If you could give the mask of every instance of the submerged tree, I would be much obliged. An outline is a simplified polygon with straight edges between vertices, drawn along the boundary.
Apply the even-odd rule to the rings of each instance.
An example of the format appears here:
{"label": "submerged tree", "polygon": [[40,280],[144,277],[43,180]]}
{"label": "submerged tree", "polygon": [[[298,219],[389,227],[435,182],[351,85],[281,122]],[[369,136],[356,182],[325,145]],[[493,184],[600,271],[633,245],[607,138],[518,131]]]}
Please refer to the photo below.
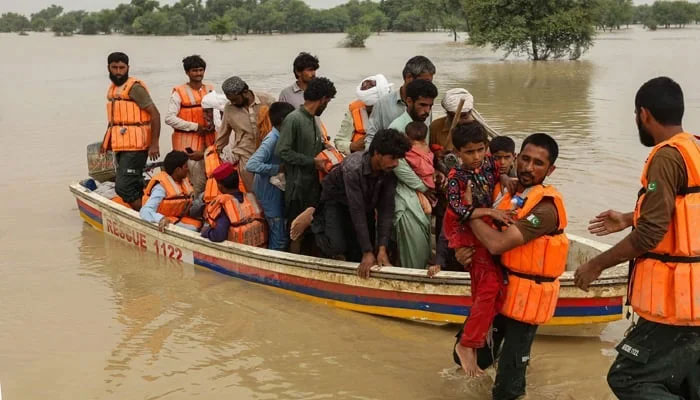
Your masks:
{"label": "submerged tree", "polygon": [[222,40],[225,35],[230,35],[233,30],[233,23],[229,17],[225,16],[220,16],[209,22],[209,33],[215,35],[217,40]]}
{"label": "submerged tree", "polygon": [[470,42],[479,46],[492,45],[494,49],[500,49],[506,51],[506,57],[511,54],[524,54],[534,60],[558,59],[567,56],[571,59],[578,59],[592,44],[594,33],[594,24],[592,14],[593,0],[468,0],[466,11],[469,15],[470,29]]}
{"label": "submerged tree", "polygon": [[360,48],[365,47],[365,41],[371,34],[370,28],[366,25],[360,24],[349,27],[347,31],[347,35],[345,44],[347,47]]}

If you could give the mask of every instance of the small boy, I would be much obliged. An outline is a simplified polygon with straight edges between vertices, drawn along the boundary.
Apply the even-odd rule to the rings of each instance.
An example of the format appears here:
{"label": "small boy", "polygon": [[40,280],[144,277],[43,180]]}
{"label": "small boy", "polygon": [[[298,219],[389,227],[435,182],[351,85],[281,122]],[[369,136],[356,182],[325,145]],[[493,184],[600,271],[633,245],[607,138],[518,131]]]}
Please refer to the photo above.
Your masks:
{"label": "small boy", "polygon": [[[515,152],[515,142],[509,136],[496,136],[489,144],[490,153],[494,160],[500,167],[500,174],[504,174],[510,177],[516,177],[515,164],[516,153]],[[494,194],[494,199],[502,193],[501,186],[498,182],[496,186],[497,191]]]}
{"label": "small boy", "polygon": [[[405,132],[411,144],[411,149],[406,153],[405,158],[406,161],[416,174],[429,189],[434,191],[436,187],[434,176],[435,172],[434,163],[434,155],[425,140],[428,132],[428,128],[423,121],[413,121],[406,126]],[[436,204],[430,202],[426,196],[421,192],[416,192],[424,212],[427,214],[432,214],[432,208]]]}
{"label": "small boy", "polygon": [[487,217],[508,224],[512,222],[511,215],[501,210],[492,209],[492,194],[501,174],[499,166],[486,152],[488,141],[486,132],[478,121],[456,126],[451,140],[462,163],[460,167],[451,170],[448,176],[447,198],[448,207],[444,220],[443,228],[450,248],[473,247],[475,251],[470,269],[472,300],[472,306],[456,351],[460,358],[461,364],[468,376],[477,376],[485,374],[478,366],[476,360],[476,349],[484,347],[487,334],[494,318],[500,308],[504,291],[502,271],[484,245],[480,243],[468,226],[469,219]]}

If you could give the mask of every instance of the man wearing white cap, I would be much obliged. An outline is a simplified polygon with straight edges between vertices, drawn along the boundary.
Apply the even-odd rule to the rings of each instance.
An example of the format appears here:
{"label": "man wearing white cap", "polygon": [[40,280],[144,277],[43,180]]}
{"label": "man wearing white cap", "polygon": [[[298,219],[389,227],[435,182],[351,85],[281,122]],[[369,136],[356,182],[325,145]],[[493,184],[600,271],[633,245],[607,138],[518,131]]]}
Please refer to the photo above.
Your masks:
{"label": "man wearing white cap", "polygon": [[356,89],[357,99],[350,104],[334,142],[337,149],[344,154],[348,155],[353,152],[365,150],[365,137],[370,115],[374,106],[380,97],[391,92],[393,84],[389,83],[383,74],[378,74],[366,78],[360,83]]}
{"label": "man wearing white cap", "polygon": [[483,118],[474,108],[474,98],[465,88],[454,88],[447,91],[441,103],[442,107],[446,112],[447,116],[434,120],[430,125],[430,145],[440,145],[445,150],[453,150],[454,148],[451,142],[449,131],[461,100],[464,99],[463,107],[459,117],[459,123],[466,123],[476,120],[485,128],[490,136],[494,136],[498,134],[485,122]]}

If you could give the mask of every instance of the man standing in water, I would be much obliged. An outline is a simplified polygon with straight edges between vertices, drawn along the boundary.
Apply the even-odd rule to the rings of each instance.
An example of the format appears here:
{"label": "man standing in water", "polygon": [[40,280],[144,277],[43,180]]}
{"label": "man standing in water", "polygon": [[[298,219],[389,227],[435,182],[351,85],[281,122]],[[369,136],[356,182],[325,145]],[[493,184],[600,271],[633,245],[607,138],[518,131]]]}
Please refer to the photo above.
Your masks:
{"label": "man standing in water", "polygon": [[[502,265],[506,270],[508,282],[499,314],[493,320],[493,347],[486,346],[477,350],[477,375],[483,374],[483,370],[494,363],[493,354],[498,358],[496,378],[492,391],[493,400],[513,400],[525,394],[526,382],[526,372],[532,345],[538,325],[545,323],[553,316],[559,289],[558,277],[564,272],[568,250],[568,241],[563,233],[567,221],[562,197],[553,186],[542,183],[555,169],[555,162],[558,156],[558,145],[552,137],[543,133],[534,133],[524,140],[517,162],[518,183],[516,193],[507,193],[493,207],[513,213],[516,223],[498,230],[482,219],[469,219],[469,225],[474,234],[492,255],[500,255]],[[464,367],[474,361],[469,348],[460,344],[461,331],[454,352],[455,361]],[[465,266],[471,262],[472,248],[465,247],[456,250],[457,260]],[[529,293],[549,293],[550,296],[534,296]]]}
{"label": "man standing in water", "polygon": [[107,106],[108,125],[100,151],[105,152],[110,149],[114,152],[117,165],[115,188],[117,195],[135,210],[140,210],[144,184],[142,173],[148,158],[154,161],[159,158],[160,115],[145,86],[140,80],[129,76],[129,59],[127,55],[121,52],[113,52],[108,57],[108,67],[109,77],[112,83],[108,90],[107,97],[108,101]]}
{"label": "man standing in water", "polygon": [[700,150],[697,137],[683,131],[684,98],[680,86],[668,77],[657,77],[643,84],[635,96],[635,112],[640,141],[644,146],[653,147],[642,172],[639,196],[634,212],[622,213],[610,210],[603,212],[590,222],[589,231],[599,236],[623,230],[631,226],[636,228],[612,248],[580,266],[575,273],[575,284],[584,291],[606,269],[631,259],[628,300],[639,319],[617,347],[618,355],[608,374],[608,383],[617,397],[623,400],[700,399],[700,227]]}
{"label": "man standing in water", "polygon": [[301,52],[295,59],[293,63],[293,71],[296,81],[288,87],[282,90],[279,97],[279,102],[286,102],[290,104],[296,109],[304,104],[304,92],[308,86],[309,82],[316,77],[316,72],[319,68],[319,61],[317,57],[305,52]]}

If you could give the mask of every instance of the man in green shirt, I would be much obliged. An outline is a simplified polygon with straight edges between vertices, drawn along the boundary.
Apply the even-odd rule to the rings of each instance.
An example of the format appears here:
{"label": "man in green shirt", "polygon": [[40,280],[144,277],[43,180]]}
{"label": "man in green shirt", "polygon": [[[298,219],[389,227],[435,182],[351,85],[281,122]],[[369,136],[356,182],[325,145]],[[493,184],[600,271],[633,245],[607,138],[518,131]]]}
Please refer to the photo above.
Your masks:
{"label": "man in green shirt", "polygon": [[[401,267],[422,269],[426,268],[431,254],[430,229],[430,216],[426,215],[422,208],[416,192],[419,191],[433,198],[434,195],[413,170],[405,159],[401,159],[394,172],[398,180],[395,197],[394,226]],[[429,80],[415,79],[406,86],[406,111],[390,124],[390,128],[405,133],[406,126],[413,121],[425,122],[431,112],[434,100],[438,94],[436,86]]]}
{"label": "man in green shirt", "polygon": [[[280,129],[280,137],[276,146],[275,153],[283,162],[286,177],[285,198],[285,212],[287,220],[291,223],[300,213],[310,207],[315,207],[319,201],[321,190],[319,171],[325,170],[325,160],[317,156],[325,149],[325,142],[315,118],[321,116],[330,101],[334,98],[336,91],[333,82],[326,78],[321,77],[312,79],[304,92],[304,104],[285,118]],[[294,252],[300,252],[304,236],[291,242],[290,250]]]}

